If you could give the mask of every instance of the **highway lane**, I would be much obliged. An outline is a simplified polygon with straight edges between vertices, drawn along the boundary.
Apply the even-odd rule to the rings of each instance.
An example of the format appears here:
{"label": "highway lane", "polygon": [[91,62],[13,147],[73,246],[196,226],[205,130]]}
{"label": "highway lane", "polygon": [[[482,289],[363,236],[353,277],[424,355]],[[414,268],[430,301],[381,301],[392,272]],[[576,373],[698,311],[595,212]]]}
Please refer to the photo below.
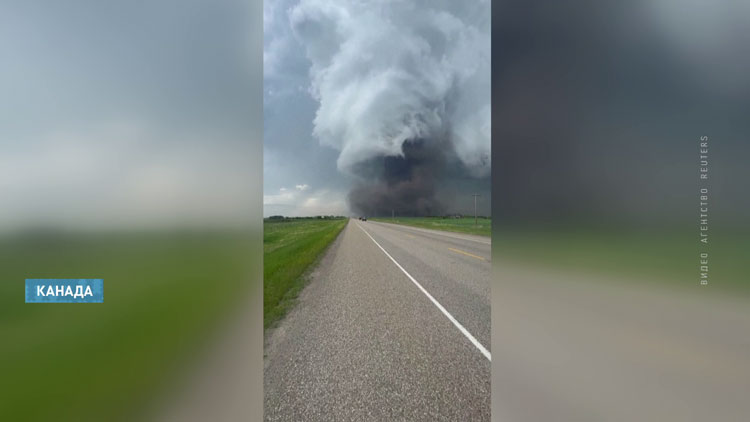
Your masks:
{"label": "highway lane", "polygon": [[401,225],[369,221],[360,224],[399,263],[442,305],[486,348],[490,349],[491,325],[491,303],[490,299],[491,265],[491,240],[485,237],[417,228]]}
{"label": "highway lane", "polygon": [[264,366],[264,408],[266,421],[406,420],[443,421],[467,420],[484,421],[490,420],[490,242],[485,238],[410,228],[380,223],[351,220],[313,273],[311,282],[300,295],[297,305],[267,338]]}

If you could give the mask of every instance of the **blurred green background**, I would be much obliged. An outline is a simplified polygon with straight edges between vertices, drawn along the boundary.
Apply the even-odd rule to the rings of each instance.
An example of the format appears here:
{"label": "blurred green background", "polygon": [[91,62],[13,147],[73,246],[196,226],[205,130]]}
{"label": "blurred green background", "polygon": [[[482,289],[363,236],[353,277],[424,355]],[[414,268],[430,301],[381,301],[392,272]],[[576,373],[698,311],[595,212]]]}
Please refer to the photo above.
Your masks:
{"label": "blurred green background", "polygon": [[[190,363],[193,353],[203,347],[206,337],[240,301],[246,299],[253,272],[260,264],[257,232],[233,230],[114,231],[88,233],[45,230],[19,233],[0,238],[0,348],[0,414],[3,420],[66,421],[143,420],[143,412],[173,384],[176,374]],[[24,278],[80,278],[104,279],[104,304],[24,304]]]}
{"label": "blurred green background", "polygon": [[[261,279],[262,272],[262,3],[236,0],[174,2],[166,0],[143,2],[75,0],[69,2],[8,0],[0,4],[0,215],[0,421],[137,421],[165,419],[177,413],[200,419],[228,408],[253,420],[261,419],[262,363]],[[25,278],[102,278],[105,298],[102,304],[24,304]],[[223,361],[235,379],[206,379],[205,369],[227,336],[243,346],[238,354]],[[193,399],[194,384],[208,386],[216,395]],[[237,384],[248,390],[241,397],[230,394]]]}
{"label": "blurred green background", "polygon": [[558,226],[546,227],[542,224],[538,226],[500,228],[493,237],[493,255],[537,268],[602,276],[600,280],[621,281],[633,283],[635,287],[666,287],[686,289],[699,289],[699,252],[710,250],[710,292],[728,295],[741,295],[750,299],[750,232],[742,229],[728,230],[718,227],[712,231],[710,248],[699,248],[696,231],[689,228],[662,230],[651,228],[626,228],[585,226]]}

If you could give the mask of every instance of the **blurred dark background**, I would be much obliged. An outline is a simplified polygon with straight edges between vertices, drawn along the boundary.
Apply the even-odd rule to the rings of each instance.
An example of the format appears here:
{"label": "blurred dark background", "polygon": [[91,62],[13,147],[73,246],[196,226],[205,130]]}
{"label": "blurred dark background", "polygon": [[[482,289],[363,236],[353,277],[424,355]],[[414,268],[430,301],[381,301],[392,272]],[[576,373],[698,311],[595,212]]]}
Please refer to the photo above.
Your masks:
{"label": "blurred dark background", "polygon": [[543,5],[518,1],[500,2],[493,5],[493,188],[502,195],[494,198],[493,208],[499,224],[564,223],[649,226],[694,224],[699,137],[706,134],[710,139],[712,203],[712,219],[715,224],[746,226],[749,199],[746,193],[747,167],[750,91],[750,37],[747,2],[658,0],[633,2],[560,1]]}
{"label": "blurred dark background", "polygon": [[[494,2],[492,50],[493,154],[493,420],[628,421],[744,420],[750,417],[750,409],[739,391],[749,390],[750,344],[745,333],[750,325],[750,272],[749,199],[747,194],[750,121],[750,3],[735,0],[707,1],[626,1]],[[709,180],[700,186],[709,188],[708,244],[699,243],[699,143],[701,136],[708,136]],[[700,286],[700,276],[705,272],[710,283]],[[704,269],[698,254],[709,253]]]}

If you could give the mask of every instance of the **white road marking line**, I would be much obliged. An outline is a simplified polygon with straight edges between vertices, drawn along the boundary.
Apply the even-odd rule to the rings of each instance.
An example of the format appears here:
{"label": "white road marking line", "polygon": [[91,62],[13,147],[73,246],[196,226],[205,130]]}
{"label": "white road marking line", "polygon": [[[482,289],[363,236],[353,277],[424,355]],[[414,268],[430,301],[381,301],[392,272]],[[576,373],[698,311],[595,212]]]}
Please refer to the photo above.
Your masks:
{"label": "white road marking line", "polygon": [[491,355],[489,351],[466,329],[428,292],[380,245],[359,223],[357,223],[358,227],[373,241],[398,268],[416,285],[433,303],[474,345],[487,359],[491,361]]}
{"label": "white road marking line", "polygon": [[491,245],[491,241],[485,241],[461,236],[457,236],[443,233],[438,230],[423,229],[415,227],[412,227],[400,224],[381,222],[376,222],[376,224],[383,224],[393,226],[397,226],[400,228],[404,228],[404,230],[412,230],[421,232],[431,234],[448,237],[456,239],[475,242],[487,245]]}

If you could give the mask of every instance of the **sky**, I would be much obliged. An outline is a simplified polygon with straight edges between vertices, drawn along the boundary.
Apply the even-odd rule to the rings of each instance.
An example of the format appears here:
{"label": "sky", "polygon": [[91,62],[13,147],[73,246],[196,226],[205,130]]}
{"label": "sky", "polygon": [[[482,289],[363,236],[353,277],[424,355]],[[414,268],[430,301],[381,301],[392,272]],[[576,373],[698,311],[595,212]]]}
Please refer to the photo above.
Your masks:
{"label": "sky", "polygon": [[[410,138],[421,139],[440,169],[417,172],[438,175],[420,186],[401,183],[384,200],[403,203],[402,192],[418,192],[429,209],[446,211],[474,209],[470,193],[483,192],[479,205],[482,214],[489,214],[489,1],[456,6],[454,2],[265,2],[260,29],[257,6],[248,0],[103,2],[79,0],[65,2],[9,0],[0,7],[0,231],[40,226],[70,228],[144,227],[170,225],[233,225],[247,222],[262,196],[265,215],[347,214],[351,211],[349,196],[355,190],[363,197],[382,196],[385,176],[371,174],[386,157],[402,157],[393,168],[410,170],[413,163],[398,150]],[[435,201],[448,203],[451,207],[435,208]],[[450,203],[459,196],[461,208]]]}
{"label": "sky", "polygon": [[[73,0],[64,2],[10,1],[0,4],[0,202],[0,230],[34,226],[79,228],[178,225],[232,225],[246,222],[260,195],[260,118],[259,86],[254,93],[252,82],[261,78],[260,31],[252,32],[251,2],[234,0],[206,2],[196,0],[107,2]],[[253,168],[253,153],[259,160]]]}
{"label": "sky", "polygon": [[414,1],[376,1],[268,0],[264,1],[264,120],[264,215],[296,216],[326,214],[379,213],[390,209],[407,214],[473,212],[473,192],[483,193],[479,213],[489,215],[490,193],[490,2]]}

